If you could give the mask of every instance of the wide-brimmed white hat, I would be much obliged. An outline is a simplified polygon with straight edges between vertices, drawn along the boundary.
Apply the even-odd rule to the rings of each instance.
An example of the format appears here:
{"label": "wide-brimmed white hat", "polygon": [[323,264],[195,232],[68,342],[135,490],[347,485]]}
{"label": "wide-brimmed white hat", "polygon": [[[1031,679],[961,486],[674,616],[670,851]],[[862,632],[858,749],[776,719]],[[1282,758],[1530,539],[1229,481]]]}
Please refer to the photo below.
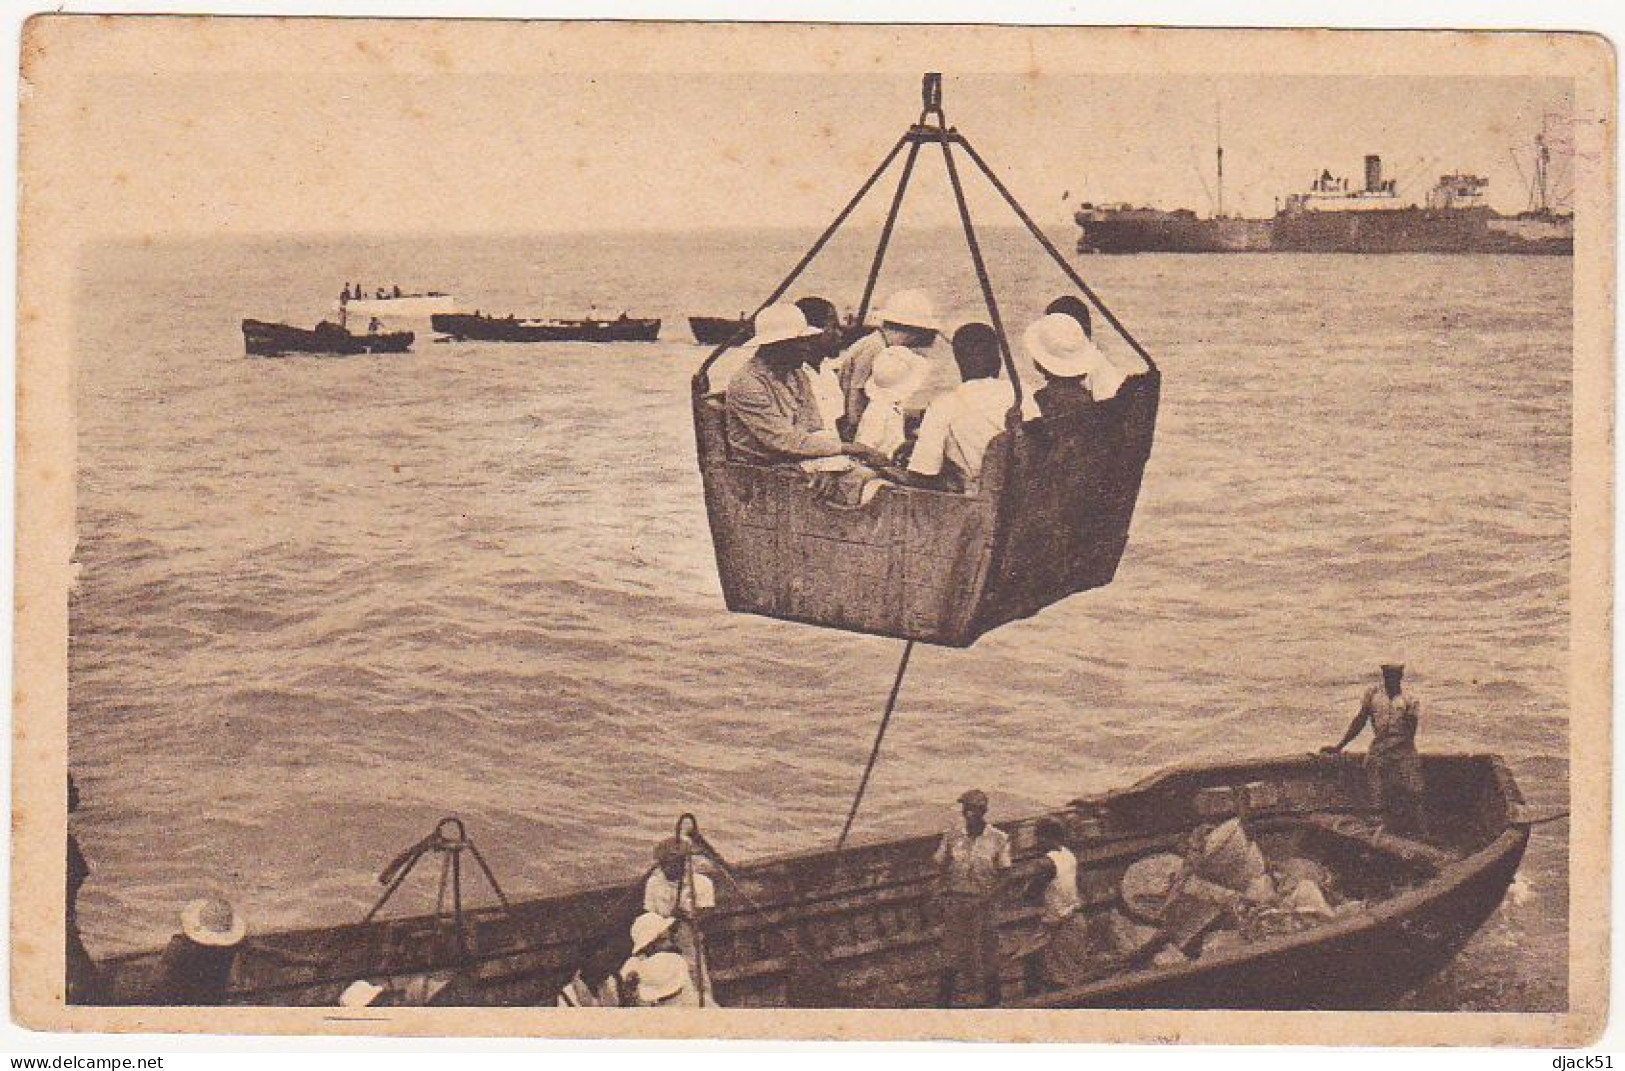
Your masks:
{"label": "wide-brimmed white hat", "polygon": [[907,398],[917,391],[926,374],[926,361],[912,350],[902,346],[889,346],[876,355],[873,361],[870,375],[864,386],[865,394],[871,397]]}
{"label": "wide-brimmed white hat", "polygon": [[220,899],[197,899],[185,905],[181,913],[182,933],[197,944],[221,947],[228,947],[240,943],[247,934],[246,921],[227,900]]}
{"label": "wide-brimmed white hat", "polygon": [[890,323],[927,330],[940,330],[940,325],[936,315],[935,306],[928,294],[920,290],[903,290],[892,295],[879,314],[879,320],[883,323]]}
{"label": "wide-brimmed white hat", "polygon": [[682,955],[675,952],[661,952],[645,960],[638,968],[638,999],[645,1003],[653,1003],[670,997],[678,993],[689,983],[688,966]]}
{"label": "wide-brimmed white hat", "polygon": [[673,926],[674,919],[652,912],[645,912],[635,919],[630,930],[633,954],[640,952],[662,936]]}
{"label": "wide-brimmed white hat", "polygon": [[1057,313],[1044,316],[1029,326],[1024,333],[1024,344],[1028,355],[1038,367],[1054,376],[1066,378],[1082,376],[1094,370],[1099,362],[1099,352],[1075,318],[1064,314]]}
{"label": "wide-brimmed white hat", "polygon": [[350,984],[342,993],[339,998],[339,1005],[343,1007],[366,1007],[381,994],[385,991],[385,987],[374,984],[364,979],[358,979]]}
{"label": "wide-brimmed white hat", "polygon": [[809,324],[804,313],[795,304],[781,303],[767,307],[757,314],[754,320],[754,334],[750,341],[758,347],[784,341],[820,335],[821,331]]}

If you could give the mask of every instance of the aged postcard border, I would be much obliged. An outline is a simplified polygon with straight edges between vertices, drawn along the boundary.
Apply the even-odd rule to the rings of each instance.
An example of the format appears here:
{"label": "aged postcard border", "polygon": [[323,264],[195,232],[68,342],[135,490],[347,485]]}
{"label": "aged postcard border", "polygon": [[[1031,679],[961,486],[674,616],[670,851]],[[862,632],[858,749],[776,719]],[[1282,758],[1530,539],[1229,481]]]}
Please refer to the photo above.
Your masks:
{"label": "aged postcard border", "polygon": [[[1611,672],[1615,83],[1614,55],[1603,38],[1576,34],[1219,30],[556,23],[55,16],[32,19],[24,31],[19,278],[18,437],[11,1012],[26,1027],[55,1030],[377,1035],[494,1035],[554,1037],[852,1038],[1359,1044],[1580,1044],[1599,1035],[1606,1018],[1608,986]],[[351,1017],[337,1009],[65,1007],[62,999],[68,596],[74,540],[75,460],[73,277],[80,252],[93,238],[75,216],[79,190],[69,140],[55,135],[71,121],[74,87],[91,74],[140,69],[274,71],[344,67],[494,74],[592,68],[612,54],[619,70],[792,69],[827,72],[1020,71],[1330,74],[1565,74],[1574,78],[1582,170],[1576,191],[1571,590],[1571,871],[1568,1014],[918,1011],[565,1011],[546,1009],[382,1009]]]}

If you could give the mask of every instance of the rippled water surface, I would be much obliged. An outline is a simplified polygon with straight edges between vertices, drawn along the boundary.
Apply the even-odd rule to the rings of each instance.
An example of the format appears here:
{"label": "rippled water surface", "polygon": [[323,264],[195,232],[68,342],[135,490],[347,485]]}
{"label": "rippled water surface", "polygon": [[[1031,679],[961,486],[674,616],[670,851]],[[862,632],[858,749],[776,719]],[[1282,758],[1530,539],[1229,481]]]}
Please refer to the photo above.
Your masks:
{"label": "rippled water surface", "polygon": [[[757,234],[181,243],[94,248],[83,260],[79,362],[79,586],[72,605],[71,760],[86,798],[77,828],[96,871],[80,899],[86,942],[96,955],[161,944],[183,900],[216,890],[234,896],[259,930],[353,920],[372,902],[379,867],[445,813],[462,814],[510,893],[529,894],[631,875],[680,811],[695,810],[718,845],[738,858],[828,844],[855,788],[901,644],[725,613],[715,575],[687,411],[688,377],[701,356],[682,317],[751,307],[795,260],[809,235]],[[1128,783],[1166,764],[1304,751],[1338,738],[1380,660],[1403,656],[1424,706],[1423,746],[1502,752],[1536,806],[1566,803],[1571,267],[1567,258],[1142,256],[1080,260],[1080,268],[1159,360],[1166,374],[1161,422],[1129,548],[1115,583],[990,634],[969,651],[918,648],[857,832],[862,836],[938,827],[961,789],[980,783],[1006,816]],[[244,316],[311,324],[350,279],[447,290],[486,312],[660,314],[662,342],[627,346],[448,344],[421,339],[407,356],[245,360],[237,324]],[[1567,846],[1561,824],[1538,829],[1514,895],[1445,975],[1411,999],[1418,1008],[1555,1009],[1566,1006]],[[901,241],[881,287],[928,284],[955,318],[975,313],[977,294],[957,234],[926,234]],[[1026,324],[1064,281],[1013,233],[984,235],[1007,320]],[[815,292],[855,306],[867,261],[858,237],[836,244],[792,296]]]}

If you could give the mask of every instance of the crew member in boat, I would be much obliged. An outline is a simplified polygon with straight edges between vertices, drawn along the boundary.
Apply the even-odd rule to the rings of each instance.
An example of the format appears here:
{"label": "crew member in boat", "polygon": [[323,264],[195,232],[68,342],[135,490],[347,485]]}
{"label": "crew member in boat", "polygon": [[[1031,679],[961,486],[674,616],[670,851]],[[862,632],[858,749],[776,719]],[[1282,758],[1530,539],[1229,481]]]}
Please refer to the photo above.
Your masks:
{"label": "crew member in boat", "polygon": [[1044,817],[1035,825],[1035,838],[1042,857],[1027,890],[1028,899],[1038,901],[1042,906],[1039,936],[1020,956],[1023,963],[1025,985],[1029,993],[1037,993],[1048,987],[1063,987],[1078,978],[1090,961],[1091,943],[1082,911],[1082,902],[1078,885],[1078,860],[1067,845],[1065,827],[1057,818]]}
{"label": "crew member in boat", "polygon": [[655,849],[655,866],[646,880],[644,894],[644,911],[675,920],[670,934],[675,947],[687,960],[709,1004],[711,991],[708,966],[705,961],[701,922],[704,914],[714,908],[716,903],[714,885],[710,878],[694,868],[691,848],[681,839],[674,837],[660,842]]}
{"label": "crew member in boat", "polygon": [[934,856],[944,878],[942,905],[942,946],[943,964],[939,982],[939,1005],[951,1008],[961,985],[980,986],[983,1002],[990,1007],[1000,1005],[1000,962],[997,928],[997,904],[1003,880],[1012,866],[1009,836],[988,823],[989,799],[983,790],[971,789],[960,796],[961,820],[946,832]]}
{"label": "crew member in boat", "polygon": [[952,340],[953,354],[961,376],[961,384],[933,399],[927,407],[909,457],[905,478],[913,486],[975,492],[988,443],[1002,430],[1015,398],[1011,384],[1000,377],[1001,359],[997,336],[989,325],[972,322],[957,329]]}
{"label": "crew member in boat", "polygon": [[1425,832],[1423,809],[1424,788],[1419,757],[1415,746],[1420,710],[1420,702],[1403,690],[1403,664],[1391,663],[1381,665],[1382,683],[1367,689],[1357,714],[1339,743],[1320,749],[1327,754],[1338,754],[1359,735],[1367,724],[1371,726],[1373,738],[1365,761],[1372,792],[1382,811],[1384,829],[1394,834],[1419,835]]}
{"label": "crew member in boat", "polygon": [[852,460],[877,464],[885,461],[876,452],[860,444],[844,443],[834,429],[826,428],[806,376],[802,372],[810,339],[821,338],[822,332],[810,325],[801,310],[789,303],[767,307],[755,318],[754,354],[729,382],[725,397],[726,427],[730,452],[736,460],[764,464],[787,462],[821,462],[830,468],[851,466]]}
{"label": "crew member in boat", "polygon": [[247,932],[246,919],[225,899],[199,899],[186,904],[181,915],[181,932],[173,937],[161,956],[152,1003],[164,1005],[217,1005],[223,1003],[234,964]]}
{"label": "crew member in boat", "polygon": [[928,360],[928,367],[946,366],[946,362],[929,362],[930,353],[941,329],[934,303],[928,294],[919,290],[904,290],[892,295],[879,315],[879,328],[863,335],[850,345],[834,363],[843,388],[845,399],[844,426],[840,428],[843,437],[850,438],[860,423],[869,399],[864,389],[871,373],[875,357],[883,350],[894,345],[907,347]]}

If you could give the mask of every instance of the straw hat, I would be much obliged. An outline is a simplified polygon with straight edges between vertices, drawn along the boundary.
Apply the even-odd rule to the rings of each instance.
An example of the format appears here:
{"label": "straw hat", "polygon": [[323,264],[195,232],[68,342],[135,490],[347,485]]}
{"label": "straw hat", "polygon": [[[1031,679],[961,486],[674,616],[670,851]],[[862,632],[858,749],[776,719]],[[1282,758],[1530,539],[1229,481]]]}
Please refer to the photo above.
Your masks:
{"label": "straw hat", "polygon": [[897,399],[907,398],[917,391],[926,374],[925,360],[912,350],[902,346],[889,346],[875,356],[869,378],[864,385],[864,392],[871,398],[881,396]]}
{"label": "straw hat", "polygon": [[902,326],[934,331],[940,328],[933,301],[923,290],[903,290],[892,295],[877,318],[883,323],[892,323]]}
{"label": "straw hat", "polygon": [[246,920],[236,912],[230,902],[220,899],[200,899],[189,902],[181,911],[182,933],[197,944],[220,947],[229,947],[240,943],[246,935]]}
{"label": "straw hat", "polygon": [[664,935],[674,924],[674,919],[651,912],[645,912],[635,919],[630,930],[633,954],[637,954]]}
{"label": "straw hat", "polygon": [[637,996],[640,1001],[651,1004],[670,997],[680,992],[689,982],[687,963],[678,952],[662,952],[650,957],[639,966]]}
{"label": "straw hat", "polygon": [[1044,316],[1028,327],[1024,334],[1024,342],[1028,355],[1038,367],[1056,377],[1069,378],[1082,376],[1094,370],[1098,362],[1098,352],[1076,319],[1064,314],[1056,313]]}
{"label": "straw hat", "polygon": [[340,995],[338,1003],[343,1007],[365,1007],[371,1004],[379,995],[385,991],[385,987],[373,984],[364,979],[358,979],[350,984]]}
{"label": "straw hat", "polygon": [[821,334],[820,330],[810,326],[804,313],[794,304],[782,303],[769,306],[757,314],[754,321],[754,333],[751,342],[758,347],[795,339],[815,336]]}

